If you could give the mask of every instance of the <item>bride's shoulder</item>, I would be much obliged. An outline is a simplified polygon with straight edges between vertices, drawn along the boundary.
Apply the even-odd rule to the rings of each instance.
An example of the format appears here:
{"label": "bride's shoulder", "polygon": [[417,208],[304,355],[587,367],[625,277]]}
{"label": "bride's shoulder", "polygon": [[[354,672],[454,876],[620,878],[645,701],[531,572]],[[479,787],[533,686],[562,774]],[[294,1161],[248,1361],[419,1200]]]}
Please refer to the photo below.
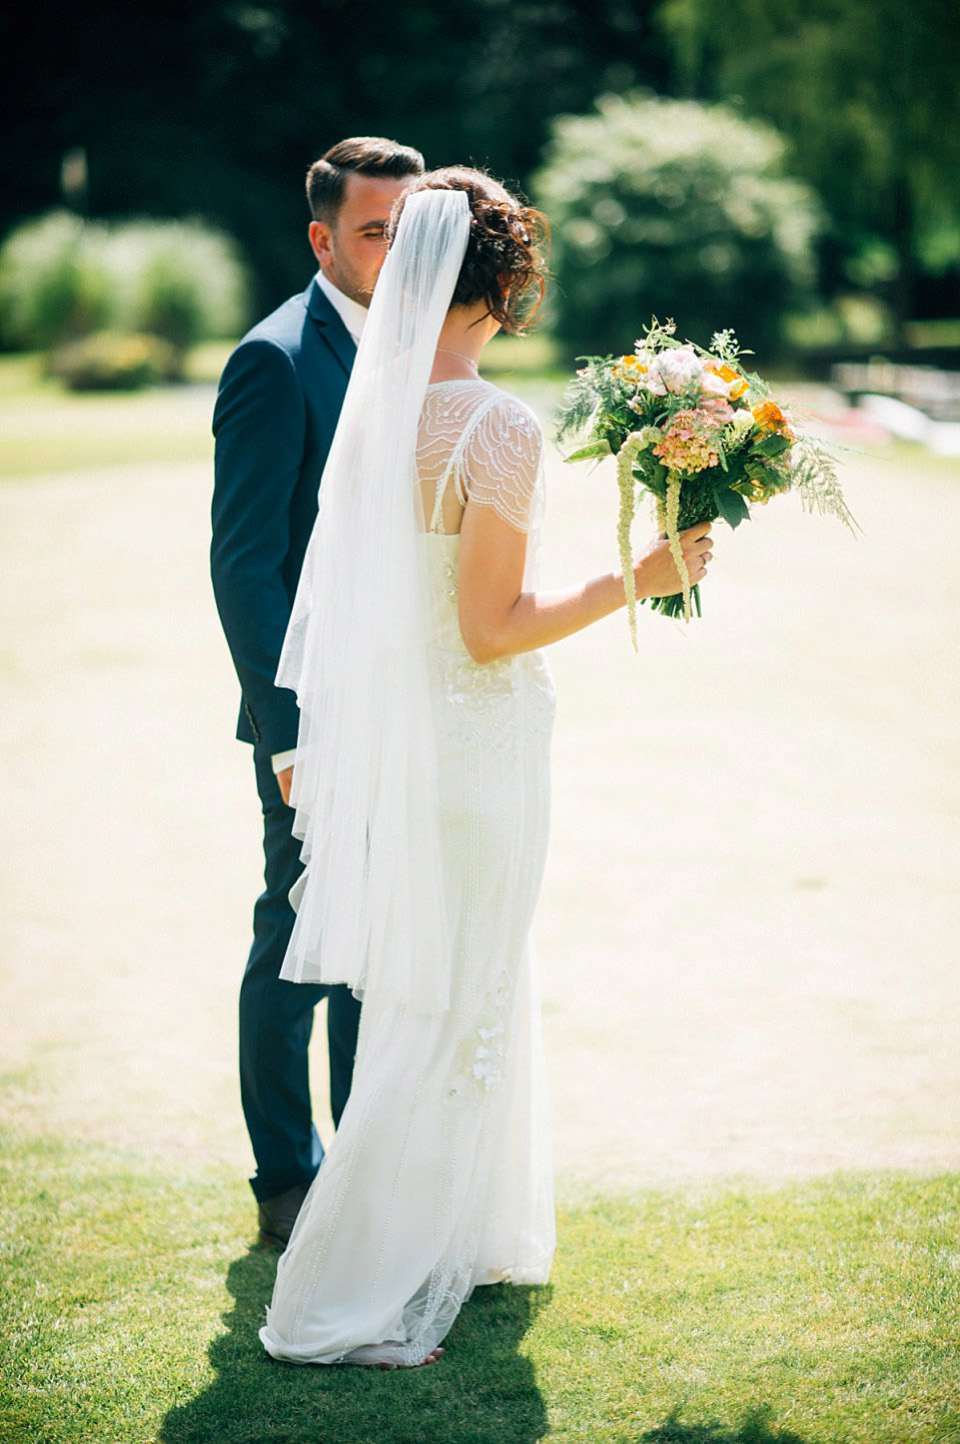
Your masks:
{"label": "bride's shoulder", "polygon": [[540,423],[534,411],[519,398],[488,381],[481,379],[478,384],[484,391],[477,393],[479,406],[484,416],[495,427],[516,432],[521,437],[542,445],[543,434]]}
{"label": "bride's shoulder", "polygon": [[486,389],[484,404],[478,406],[471,421],[467,423],[461,461],[461,472],[464,496],[469,500],[492,505],[516,528],[527,532],[535,524],[540,514],[534,500],[542,484],[544,440],[539,421],[530,407],[524,402],[488,382],[483,382]]}
{"label": "bride's shoulder", "polygon": [[531,408],[518,397],[485,378],[479,378],[477,384],[482,387],[488,399],[492,405],[504,412],[526,417],[531,420],[536,420],[535,414]]}
{"label": "bride's shoulder", "polygon": [[496,434],[502,438],[506,432],[513,434],[520,443],[526,442],[525,449],[542,447],[543,435],[540,423],[535,413],[526,403],[483,377],[430,383],[427,393],[430,414],[447,418],[464,429],[476,445]]}

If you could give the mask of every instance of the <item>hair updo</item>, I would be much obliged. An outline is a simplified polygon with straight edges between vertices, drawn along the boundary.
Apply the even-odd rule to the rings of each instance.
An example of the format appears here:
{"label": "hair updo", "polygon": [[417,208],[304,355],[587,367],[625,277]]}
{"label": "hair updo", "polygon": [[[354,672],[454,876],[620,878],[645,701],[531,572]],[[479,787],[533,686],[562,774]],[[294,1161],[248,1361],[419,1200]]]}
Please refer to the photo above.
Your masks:
{"label": "hair updo", "polygon": [[546,262],[544,252],[549,234],[549,223],[539,211],[526,206],[486,173],[471,168],[455,166],[430,171],[415,179],[395,202],[389,225],[389,239],[393,239],[406,198],[423,189],[462,191],[467,195],[471,214],[470,232],[465,254],[451,304],[469,306],[481,301],[506,334],[519,334],[531,323],[542,305],[546,290]]}

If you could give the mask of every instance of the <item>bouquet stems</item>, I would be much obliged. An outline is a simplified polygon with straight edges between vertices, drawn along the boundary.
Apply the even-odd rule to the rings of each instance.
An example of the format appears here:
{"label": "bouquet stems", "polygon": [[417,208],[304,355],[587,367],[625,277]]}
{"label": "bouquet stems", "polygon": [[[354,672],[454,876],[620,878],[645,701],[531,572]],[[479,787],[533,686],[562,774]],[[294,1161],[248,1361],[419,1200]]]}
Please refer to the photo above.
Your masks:
{"label": "bouquet stems", "polygon": [[657,500],[657,517],[660,528],[667,540],[682,583],[681,592],[669,596],[648,598],[651,609],[671,619],[680,618],[688,622],[695,611],[698,618],[702,616],[699,583],[691,586],[688,572],[683,557],[679,539],[680,530],[716,520],[717,512],[715,505],[703,494],[691,496],[683,505],[681,489],[682,479],[676,472],[669,472],[667,478],[666,496]]}
{"label": "bouquet stems", "polygon": [[698,618],[702,617],[699,582],[690,588],[688,605],[685,607],[683,596],[679,593],[671,596],[647,599],[653,610],[670,619],[678,619],[689,620],[694,612]]}

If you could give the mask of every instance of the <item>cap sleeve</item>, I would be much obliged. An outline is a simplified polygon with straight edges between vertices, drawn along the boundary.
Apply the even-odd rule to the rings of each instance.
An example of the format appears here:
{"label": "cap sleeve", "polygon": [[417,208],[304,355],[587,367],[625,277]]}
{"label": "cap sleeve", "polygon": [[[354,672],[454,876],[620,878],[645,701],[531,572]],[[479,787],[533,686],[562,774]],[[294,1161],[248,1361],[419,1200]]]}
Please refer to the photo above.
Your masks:
{"label": "cap sleeve", "polygon": [[528,532],[539,524],[542,501],[542,470],[543,436],[540,426],[532,412],[515,398],[504,396],[485,410],[468,437],[462,453],[459,478],[463,501],[492,507],[500,517],[516,530]]}

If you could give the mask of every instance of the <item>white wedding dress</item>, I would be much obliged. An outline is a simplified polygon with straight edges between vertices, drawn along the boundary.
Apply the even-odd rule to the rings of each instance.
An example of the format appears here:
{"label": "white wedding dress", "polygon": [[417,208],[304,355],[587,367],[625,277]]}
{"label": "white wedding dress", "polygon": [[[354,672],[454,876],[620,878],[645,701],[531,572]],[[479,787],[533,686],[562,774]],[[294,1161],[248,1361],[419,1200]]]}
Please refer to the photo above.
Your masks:
{"label": "white wedding dress", "polygon": [[527,1285],[547,1280],[555,1244],[551,1146],[536,984],[528,938],[545,859],[549,808],[549,750],[555,697],[546,664],[537,651],[478,665],[465,649],[458,623],[458,534],[465,504],[492,506],[512,527],[535,534],[542,500],[542,435],[529,409],[484,381],[439,382],[427,388],[417,445],[417,471],[423,494],[433,622],[433,698],[439,766],[444,891],[452,958],[449,1008],[438,1015],[414,1013],[370,989],[364,1000],[353,1088],[345,1113],[279,1263],[274,1296],[260,1338],[273,1358],[302,1363],[417,1364],[442,1341],[474,1286],[501,1281]]}

